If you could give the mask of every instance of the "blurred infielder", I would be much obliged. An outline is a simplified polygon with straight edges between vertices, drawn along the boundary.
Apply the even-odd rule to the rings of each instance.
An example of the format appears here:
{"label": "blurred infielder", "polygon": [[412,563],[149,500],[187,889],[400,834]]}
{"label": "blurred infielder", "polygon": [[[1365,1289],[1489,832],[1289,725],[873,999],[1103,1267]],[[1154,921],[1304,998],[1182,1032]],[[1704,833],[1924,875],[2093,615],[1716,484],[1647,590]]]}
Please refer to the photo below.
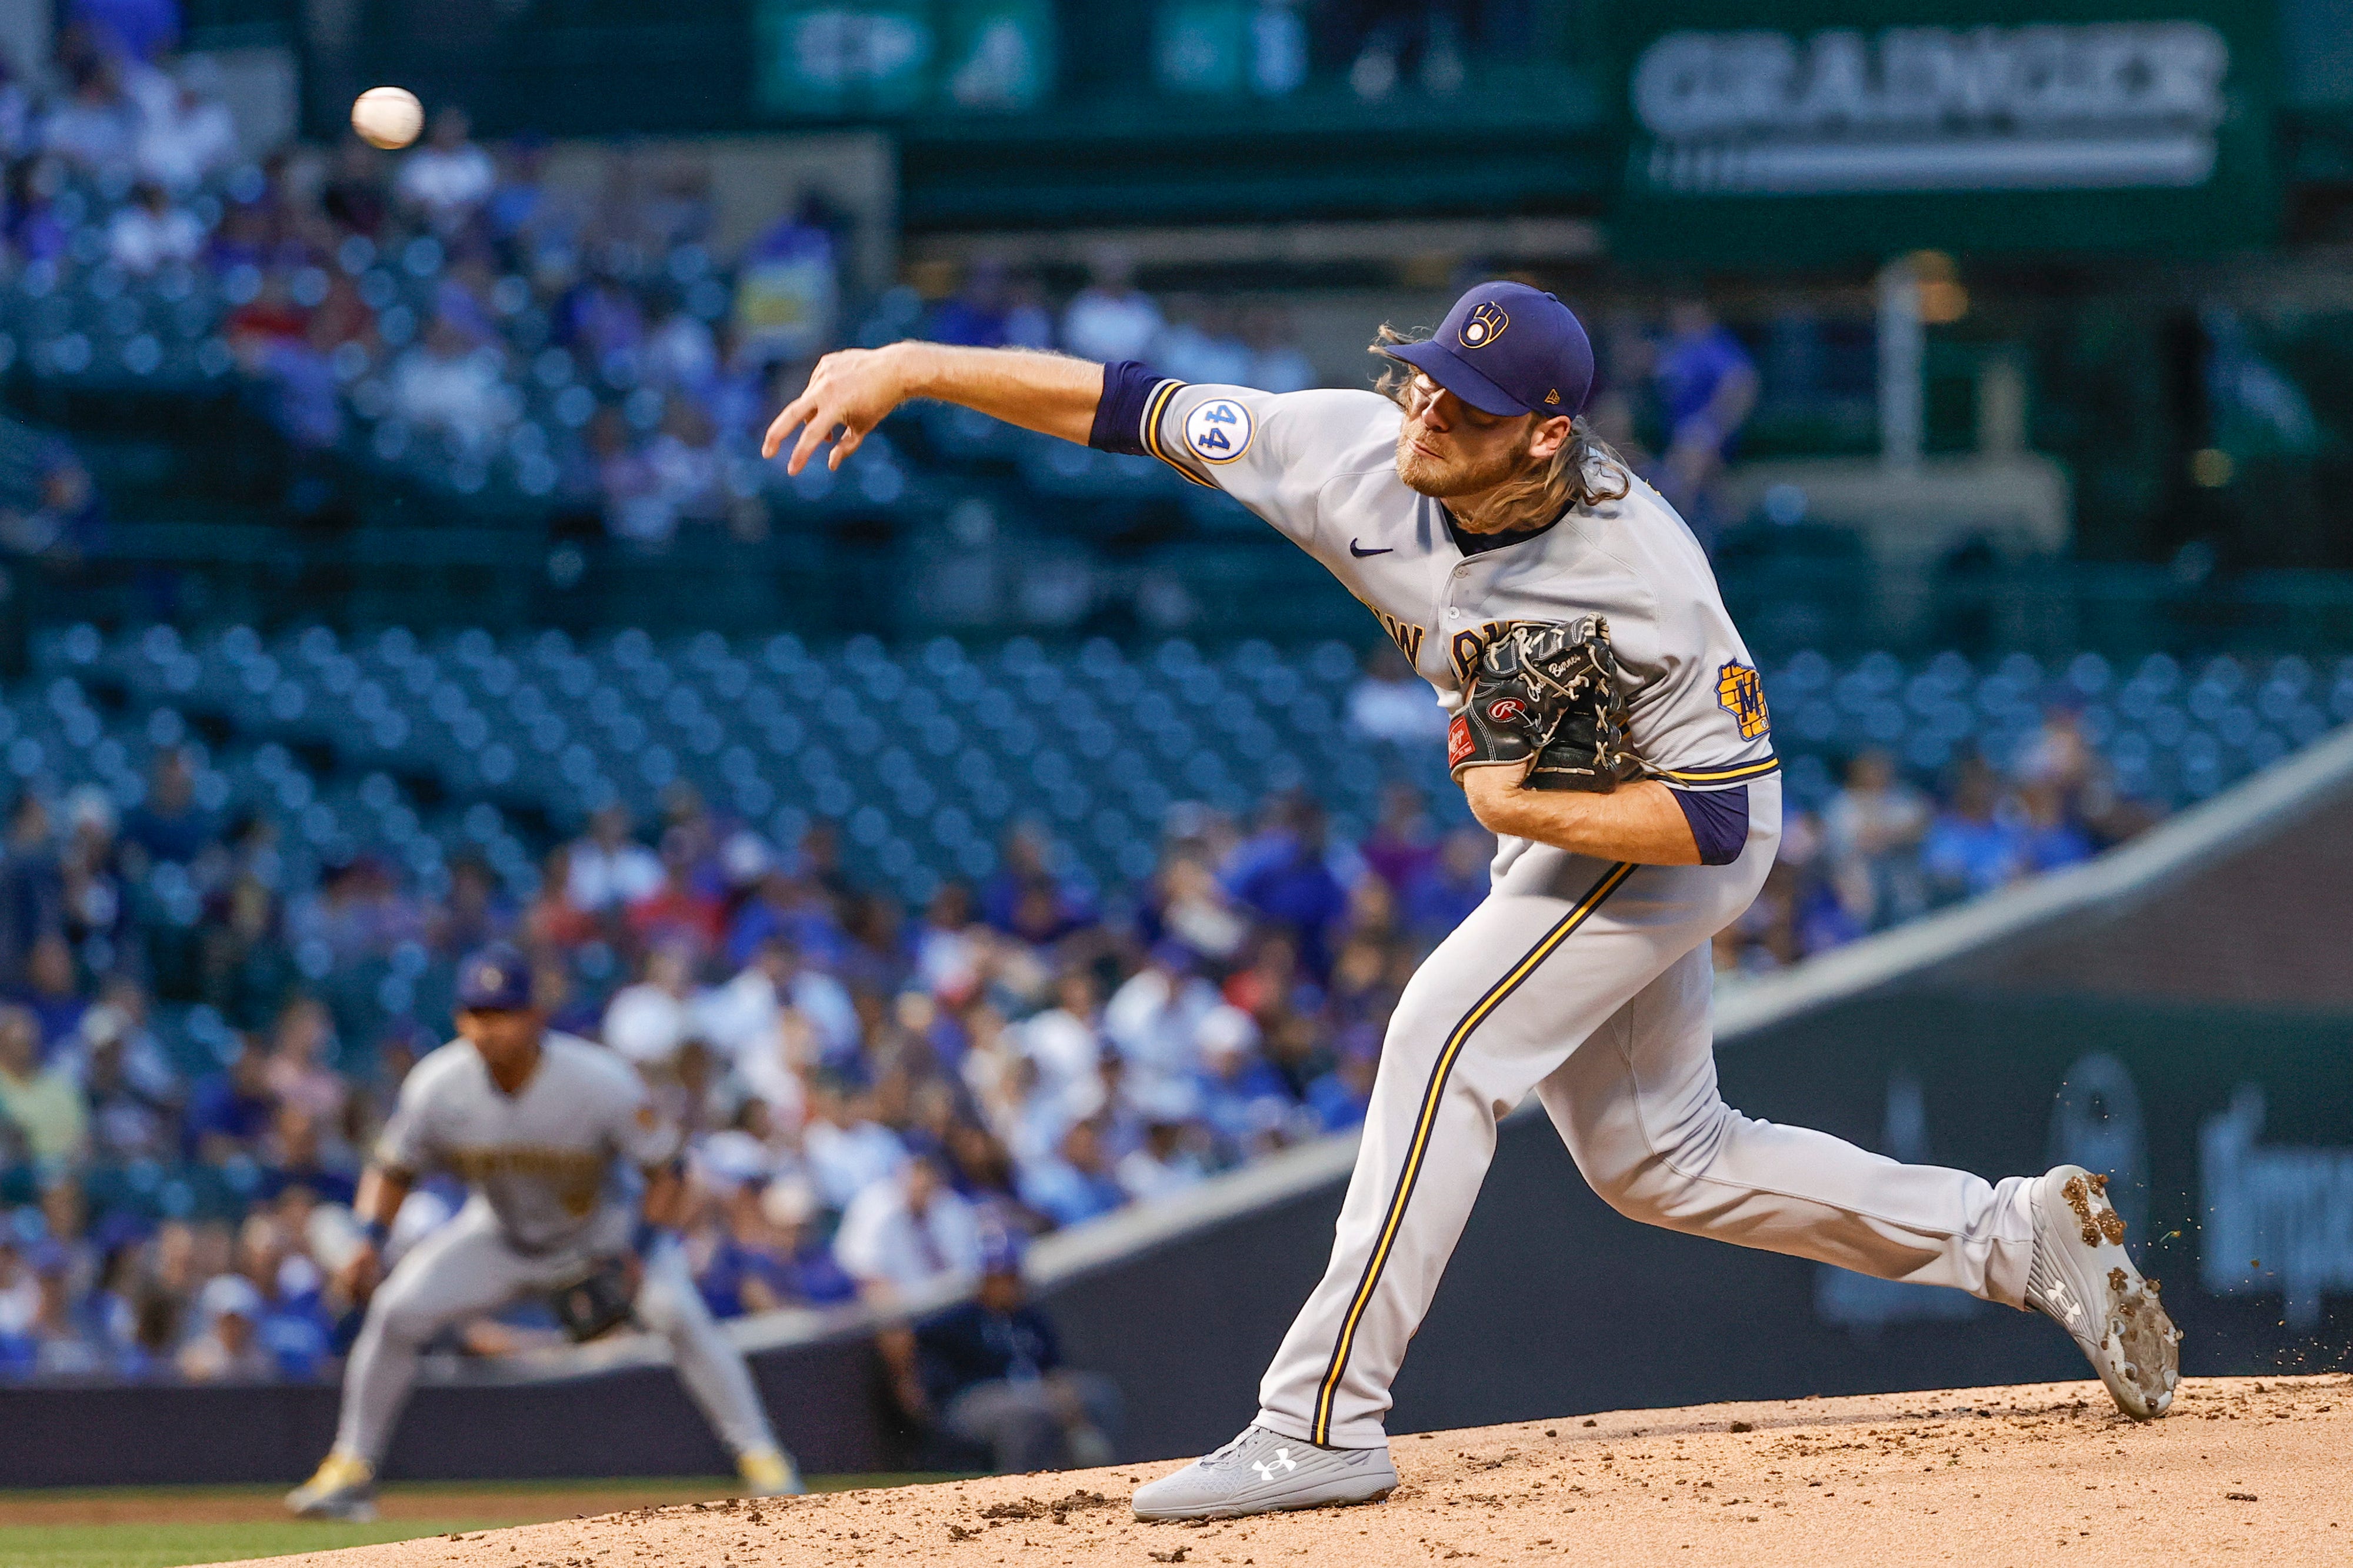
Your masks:
{"label": "blurred infielder", "polygon": [[1426,342],[1384,333],[1375,348],[1397,365],[1382,390],[1282,394],[1166,380],[1132,363],[1103,367],[1043,354],[909,344],[829,355],[767,433],[771,456],[798,426],[794,470],[833,437],[835,463],[902,400],[937,397],[1067,439],[1161,458],[1193,481],[1221,488],[1315,557],[1374,613],[1451,713],[1451,762],[1478,819],[1500,837],[1490,896],[1422,964],[1395,1010],[1329,1265],[1263,1379],[1258,1418],[1225,1447],[1137,1490],[1134,1510],[1145,1520],[1217,1517],[1381,1498],[1397,1484],[1383,1433],[1390,1386],[1492,1162],[1497,1119],[1534,1090],[1590,1184],[1620,1212],[1653,1224],[2042,1310],[2069,1330],[2127,1415],[2162,1415],[2176,1384],[2178,1334],[2126,1254],[2103,1179],[2070,1166],[1991,1184],[1966,1172],[1900,1164],[1820,1133],[1744,1118],[1720,1100],[1712,1053],[1710,937],[1745,911],[1767,877],[1780,833],[1781,786],[1758,673],[1723,605],[1705,555],[1678,515],[1577,422],[1593,375],[1587,334],[1556,298],[1513,282],[1473,287]]}
{"label": "blurred infielder", "polygon": [[[747,1487],[758,1496],[802,1490],[796,1467],[778,1447],[742,1354],[712,1319],[665,1225],[680,1200],[679,1134],[657,1114],[634,1068],[607,1048],[547,1029],[531,998],[529,964],[513,948],[497,944],[467,958],[459,975],[459,1038],[427,1056],[408,1073],[354,1204],[366,1237],[339,1276],[347,1292],[368,1309],[347,1363],[336,1443],[313,1477],[286,1499],[297,1514],[349,1519],[373,1518],[375,1476],[415,1379],[419,1349],[442,1329],[530,1295],[546,1296],[569,1333],[585,1341],[632,1320],[666,1338],[685,1386],[735,1456]],[[395,1216],[417,1175],[438,1166],[462,1175],[472,1193],[455,1218],[426,1237],[376,1285],[382,1251]],[[630,1203],[626,1165],[642,1173],[642,1200]]]}

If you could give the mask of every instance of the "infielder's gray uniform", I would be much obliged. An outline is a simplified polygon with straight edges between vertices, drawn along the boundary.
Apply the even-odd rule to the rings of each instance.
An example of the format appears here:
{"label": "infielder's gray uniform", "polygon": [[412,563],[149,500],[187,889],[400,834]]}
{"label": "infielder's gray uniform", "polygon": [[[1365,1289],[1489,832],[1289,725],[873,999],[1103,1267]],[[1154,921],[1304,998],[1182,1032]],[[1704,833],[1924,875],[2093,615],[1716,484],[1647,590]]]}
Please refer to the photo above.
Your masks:
{"label": "infielder's gray uniform", "polygon": [[[614,1052],[574,1037],[549,1032],[533,1077],[512,1097],[497,1088],[476,1048],[461,1039],[443,1046],[412,1068],[375,1152],[379,1166],[414,1173],[444,1167],[462,1175],[473,1191],[459,1215],[405,1255],[374,1296],[347,1365],[336,1447],[378,1466],[414,1380],[419,1348],[448,1324],[494,1310],[521,1296],[551,1291],[591,1262],[628,1251],[635,1219],[621,1176],[625,1163],[654,1167],[675,1156],[679,1135],[656,1114],[636,1070]],[[675,1243],[657,1247],[647,1259],[635,1309],[642,1323],[669,1341],[676,1367],[691,1395],[733,1453],[775,1447],[776,1442],[742,1354],[712,1321]]]}
{"label": "infielder's gray uniform", "polygon": [[1557,623],[1591,612],[1606,616],[1629,711],[1629,745],[1649,773],[1678,791],[1747,791],[1746,837],[1728,864],[1668,867],[1605,863],[1521,839],[1500,843],[1490,897],[1424,962],[1394,1013],[1330,1264],[1264,1377],[1258,1426],[1339,1448],[1380,1446],[1392,1381],[1463,1226],[1493,1152],[1496,1120],[1535,1089],[1589,1184],[1620,1212],[1658,1225],[2022,1306],[2033,1237],[2030,1177],[1993,1184],[1965,1172],[1900,1164],[1820,1133],[1740,1117],[1719,1099],[1712,1052],[1710,938],[1748,907],[1769,870],[1780,832],[1780,785],[1760,683],[1695,540],[1672,508],[1637,479],[1624,500],[1576,510],[1535,538],[1467,555],[1451,538],[1439,503],[1406,487],[1394,468],[1401,410],[1368,391],[1282,394],[1162,381],[1143,405],[1142,444],[1194,479],[1221,488],[1311,553],[1372,611],[1453,712],[1488,638],[1511,622]]}

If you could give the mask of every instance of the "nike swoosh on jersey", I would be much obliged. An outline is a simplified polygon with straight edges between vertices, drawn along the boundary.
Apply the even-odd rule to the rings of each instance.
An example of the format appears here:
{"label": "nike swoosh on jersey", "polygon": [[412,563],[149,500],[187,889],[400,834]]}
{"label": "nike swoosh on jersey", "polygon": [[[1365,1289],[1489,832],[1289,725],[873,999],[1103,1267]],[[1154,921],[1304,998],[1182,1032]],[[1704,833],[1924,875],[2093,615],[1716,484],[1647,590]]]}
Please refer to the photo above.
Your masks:
{"label": "nike swoosh on jersey", "polygon": [[1395,547],[1384,547],[1373,549],[1362,548],[1353,537],[1349,545],[1352,555],[1359,559],[1393,552]]}

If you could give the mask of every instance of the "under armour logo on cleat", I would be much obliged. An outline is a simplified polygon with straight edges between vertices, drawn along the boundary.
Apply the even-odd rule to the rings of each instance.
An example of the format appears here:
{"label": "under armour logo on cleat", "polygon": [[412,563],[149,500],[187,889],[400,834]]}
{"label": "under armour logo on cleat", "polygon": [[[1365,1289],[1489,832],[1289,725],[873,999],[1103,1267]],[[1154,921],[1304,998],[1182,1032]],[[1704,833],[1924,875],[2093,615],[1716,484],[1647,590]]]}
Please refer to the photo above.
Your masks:
{"label": "under armour logo on cleat", "polygon": [[1291,1458],[1288,1447],[1276,1448],[1273,1462],[1254,1461],[1251,1467],[1258,1474],[1262,1482],[1271,1481],[1278,1470],[1295,1470],[1298,1467],[1296,1461]]}
{"label": "under armour logo on cleat", "polygon": [[2084,1308],[2064,1280],[2054,1280],[2044,1293],[2048,1309],[2054,1317],[2072,1329],[2080,1324],[2084,1317]]}

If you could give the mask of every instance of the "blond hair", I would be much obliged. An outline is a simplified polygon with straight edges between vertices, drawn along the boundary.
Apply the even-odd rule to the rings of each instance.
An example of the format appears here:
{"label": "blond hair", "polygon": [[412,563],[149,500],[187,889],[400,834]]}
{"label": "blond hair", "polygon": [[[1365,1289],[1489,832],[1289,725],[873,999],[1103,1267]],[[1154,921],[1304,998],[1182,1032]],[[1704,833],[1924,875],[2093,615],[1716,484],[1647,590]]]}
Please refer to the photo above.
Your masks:
{"label": "blond hair", "polygon": [[[1582,415],[1573,417],[1570,437],[1549,460],[1498,488],[1479,511],[1480,532],[1515,531],[1551,523],[1570,510],[1623,499],[1630,489],[1630,465],[1605,441],[1593,433]],[[1411,415],[1417,410],[1413,367],[1387,354],[1394,345],[1424,340],[1403,333],[1384,323],[1368,351],[1388,360],[1374,387]]]}

